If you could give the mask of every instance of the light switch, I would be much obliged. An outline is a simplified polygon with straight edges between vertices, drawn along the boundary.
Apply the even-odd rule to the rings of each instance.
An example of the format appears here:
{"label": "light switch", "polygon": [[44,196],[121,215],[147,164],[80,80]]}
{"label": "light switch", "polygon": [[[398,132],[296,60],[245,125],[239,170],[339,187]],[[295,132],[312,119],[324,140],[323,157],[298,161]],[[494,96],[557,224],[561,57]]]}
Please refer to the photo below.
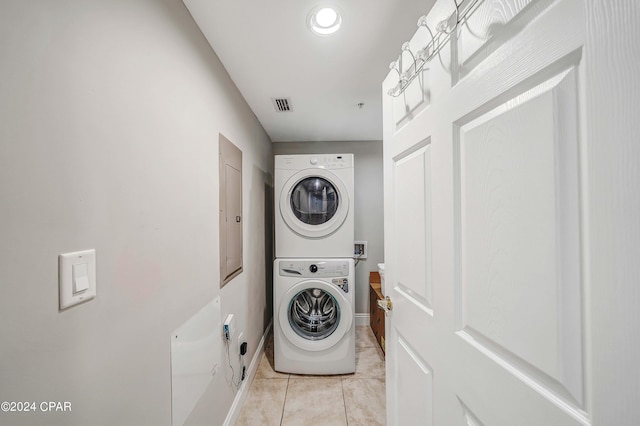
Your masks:
{"label": "light switch", "polygon": [[75,294],[86,290],[89,288],[88,273],[87,263],[83,263],[79,264],[72,265],[73,285],[73,293]]}
{"label": "light switch", "polygon": [[94,250],[81,251],[63,254],[59,255],[59,308],[62,310],[94,298],[96,294],[96,254]]}

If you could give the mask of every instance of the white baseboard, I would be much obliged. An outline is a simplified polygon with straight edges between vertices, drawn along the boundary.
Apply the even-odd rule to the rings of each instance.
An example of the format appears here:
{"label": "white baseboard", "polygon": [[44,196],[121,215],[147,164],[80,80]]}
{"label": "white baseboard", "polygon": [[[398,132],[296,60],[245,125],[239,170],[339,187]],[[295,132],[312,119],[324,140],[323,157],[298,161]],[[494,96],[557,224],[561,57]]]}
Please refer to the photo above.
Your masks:
{"label": "white baseboard", "polygon": [[244,402],[248,394],[251,385],[255,377],[261,359],[264,352],[267,338],[273,324],[273,319],[267,327],[258,345],[258,347],[250,364],[248,370],[247,377],[243,382],[235,397],[231,407],[224,422],[224,426],[230,426],[235,424],[238,419]]}
{"label": "white baseboard", "polygon": [[370,325],[370,314],[366,313],[356,313],[355,316],[355,325],[358,326],[366,326]]}

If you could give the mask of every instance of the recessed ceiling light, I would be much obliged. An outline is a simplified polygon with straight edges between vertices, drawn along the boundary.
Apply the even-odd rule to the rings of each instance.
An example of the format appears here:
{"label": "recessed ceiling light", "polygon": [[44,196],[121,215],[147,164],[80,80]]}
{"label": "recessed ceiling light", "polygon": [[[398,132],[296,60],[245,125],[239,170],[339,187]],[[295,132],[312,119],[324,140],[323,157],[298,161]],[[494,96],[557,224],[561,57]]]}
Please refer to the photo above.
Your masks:
{"label": "recessed ceiling light", "polygon": [[314,8],[311,11],[308,18],[308,24],[310,29],[316,34],[322,36],[328,36],[336,32],[340,27],[342,23],[342,18],[339,12],[335,8],[322,5]]}

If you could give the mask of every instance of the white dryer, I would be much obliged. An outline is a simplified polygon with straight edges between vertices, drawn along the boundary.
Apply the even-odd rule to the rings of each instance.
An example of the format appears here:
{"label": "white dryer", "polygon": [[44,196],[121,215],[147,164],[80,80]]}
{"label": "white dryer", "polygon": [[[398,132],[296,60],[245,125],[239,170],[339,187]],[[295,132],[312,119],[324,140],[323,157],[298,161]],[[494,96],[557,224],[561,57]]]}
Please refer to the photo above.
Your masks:
{"label": "white dryer", "polygon": [[355,326],[354,299],[355,287],[353,259],[276,259],[274,266],[274,356],[275,370],[287,373],[317,375],[342,374],[355,372]]}
{"label": "white dryer", "polygon": [[353,197],[354,183],[354,161],[353,154],[333,154],[331,155],[275,155],[275,194],[276,202],[275,223],[276,257],[281,258],[293,257],[320,258],[354,257],[354,201]]}

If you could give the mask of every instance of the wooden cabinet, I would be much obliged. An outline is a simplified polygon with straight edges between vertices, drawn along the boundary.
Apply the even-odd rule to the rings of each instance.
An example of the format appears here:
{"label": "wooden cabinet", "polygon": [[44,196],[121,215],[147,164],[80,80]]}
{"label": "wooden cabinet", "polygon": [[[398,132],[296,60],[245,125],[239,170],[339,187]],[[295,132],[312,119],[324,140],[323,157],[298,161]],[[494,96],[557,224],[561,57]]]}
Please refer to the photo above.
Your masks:
{"label": "wooden cabinet", "polygon": [[378,342],[384,353],[385,347],[385,312],[377,306],[377,301],[384,299],[381,289],[381,280],[378,272],[370,272],[370,325]]}

